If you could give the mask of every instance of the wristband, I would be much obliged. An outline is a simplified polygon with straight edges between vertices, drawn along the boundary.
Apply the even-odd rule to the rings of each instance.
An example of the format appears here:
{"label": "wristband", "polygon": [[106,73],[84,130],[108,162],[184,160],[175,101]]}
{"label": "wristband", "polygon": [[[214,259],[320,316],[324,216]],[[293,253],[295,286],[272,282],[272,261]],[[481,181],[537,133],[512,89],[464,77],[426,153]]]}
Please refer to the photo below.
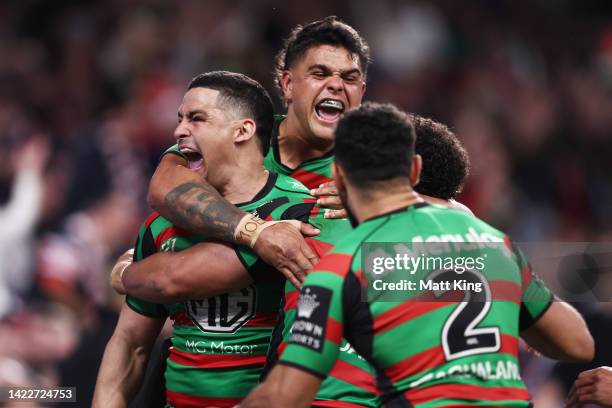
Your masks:
{"label": "wristband", "polygon": [[234,236],[235,240],[238,244],[247,245],[252,248],[253,248],[258,237],[261,232],[262,227],[266,222],[253,214],[246,214],[239,222],[234,232]]}
{"label": "wristband", "polygon": [[234,232],[234,236],[237,243],[247,245],[251,248],[253,248],[259,236],[264,229],[281,222],[290,224],[299,230],[301,222],[297,220],[267,221],[261,219],[255,215],[251,214],[246,214],[240,221]]}
{"label": "wristband", "polygon": [[120,268],[119,273],[118,271],[119,279],[122,282],[123,275],[128,266],[132,263],[133,253],[134,255],[134,250],[135,249],[131,248],[122,255],[122,258],[128,256],[129,256],[129,259],[119,261],[114,267],[112,273],[116,273],[113,271],[118,268]]}

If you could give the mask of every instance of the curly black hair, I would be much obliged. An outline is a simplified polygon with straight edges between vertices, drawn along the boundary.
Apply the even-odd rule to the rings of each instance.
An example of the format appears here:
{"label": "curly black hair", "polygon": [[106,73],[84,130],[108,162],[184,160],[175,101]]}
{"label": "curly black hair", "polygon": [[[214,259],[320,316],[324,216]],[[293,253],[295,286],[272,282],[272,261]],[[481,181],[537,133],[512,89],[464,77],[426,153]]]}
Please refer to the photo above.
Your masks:
{"label": "curly black hair", "polygon": [[469,172],[470,165],[468,153],[456,136],[448,127],[441,123],[413,114],[408,115],[413,123],[416,135],[415,152],[422,157],[423,163],[419,184],[414,189],[419,193],[442,199],[454,199],[461,191]]}
{"label": "curly black hair", "polygon": [[335,16],[329,16],[325,18],[308,24],[304,26],[299,25],[294,28],[284,42],[283,48],[278,53],[275,59],[275,84],[282,96],[282,89],[280,81],[282,76],[283,71],[287,70],[311,48],[321,45],[327,45],[343,47],[351,53],[358,56],[362,72],[365,79],[370,61],[370,50],[368,45],[355,29]]}
{"label": "curly black hair", "polygon": [[346,177],[352,182],[361,186],[374,182],[390,180],[400,177],[410,177],[412,159],[414,152],[415,135],[413,126],[408,115],[390,104],[382,104],[370,102],[366,102],[358,108],[347,112],[339,121],[336,131],[334,152],[336,156],[336,160],[346,173]]}

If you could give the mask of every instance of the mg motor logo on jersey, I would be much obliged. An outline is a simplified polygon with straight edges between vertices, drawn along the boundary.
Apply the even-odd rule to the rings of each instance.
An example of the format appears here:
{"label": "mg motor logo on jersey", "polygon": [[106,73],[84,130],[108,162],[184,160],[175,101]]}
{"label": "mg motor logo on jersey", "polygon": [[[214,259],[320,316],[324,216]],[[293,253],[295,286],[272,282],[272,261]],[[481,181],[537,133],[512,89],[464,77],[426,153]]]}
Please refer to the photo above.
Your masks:
{"label": "mg motor logo on jersey", "polygon": [[256,289],[254,285],[249,286],[240,290],[240,291],[200,300],[191,300],[185,303],[185,309],[192,320],[203,332],[224,333],[233,333],[241,327],[250,319],[254,316],[256,307]]}

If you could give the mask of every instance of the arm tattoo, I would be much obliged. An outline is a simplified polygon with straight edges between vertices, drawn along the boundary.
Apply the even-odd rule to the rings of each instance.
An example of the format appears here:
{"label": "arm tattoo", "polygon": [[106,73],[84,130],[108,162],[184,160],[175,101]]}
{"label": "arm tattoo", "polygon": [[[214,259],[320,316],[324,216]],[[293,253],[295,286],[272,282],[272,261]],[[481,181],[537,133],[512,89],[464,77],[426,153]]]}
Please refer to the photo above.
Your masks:
{"label": "arm tattoo", "polygon": [[234,243],[234,233],[239,221],[247,214],[227,201],[211,186],[204,182],[187,182],[171,190],[165,197],[164,201],[166,214],[161,213],[175,224],[183,228],[203,234],[209,237],[227,242]]}

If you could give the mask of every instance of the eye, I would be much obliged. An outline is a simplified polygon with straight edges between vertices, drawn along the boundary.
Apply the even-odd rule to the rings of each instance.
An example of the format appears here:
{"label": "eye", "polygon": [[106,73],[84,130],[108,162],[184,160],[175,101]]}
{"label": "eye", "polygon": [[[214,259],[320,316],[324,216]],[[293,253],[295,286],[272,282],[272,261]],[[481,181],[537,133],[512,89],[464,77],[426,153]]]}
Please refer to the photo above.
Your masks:
{"label": "eye", "polygon": [[360,80],[360,76],[357,74],[349,74],[351,75],[343,76],[343,80],[345,83],[353,85],[353,84],[357,84]]}
{"label": "eye", "polygon": [[316,79],[323,79],[327,76],[325,72],[321,71],[313,71],[312,74]]}

